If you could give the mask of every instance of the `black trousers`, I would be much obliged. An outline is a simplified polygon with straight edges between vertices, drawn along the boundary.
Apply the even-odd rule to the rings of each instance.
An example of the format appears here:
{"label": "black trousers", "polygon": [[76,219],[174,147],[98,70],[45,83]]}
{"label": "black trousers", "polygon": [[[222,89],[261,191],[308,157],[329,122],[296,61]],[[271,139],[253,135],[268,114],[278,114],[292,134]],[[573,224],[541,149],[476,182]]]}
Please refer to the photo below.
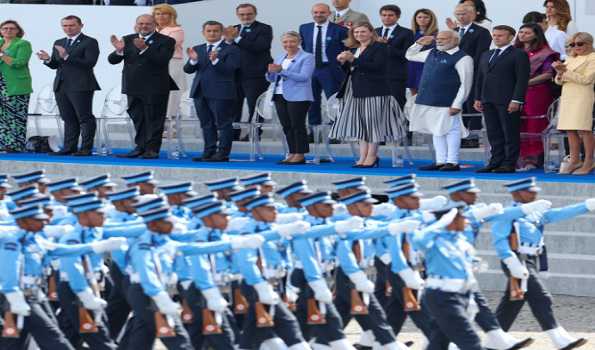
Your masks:
{"label": "black trousers", "polygon": [[108,304],[105,311],[108,318],[108,323],[110,334],[115,338],[119,335],[129,316],[131,309],[126,299],[126,292],[129,285],[129,281],[127,276],[123,274],[117,264],[112,261],[110,267],[110,273],[113,284],[107,299]]}
{"label": "black trousers", "polygon": [[[253,117],[258,97],[267,90],[269,83],[264,77],[241,79],[238,82],[238,98],[236,101],[234,108],[234,122],[240,122],[241,120],[244,101],[246,98],[249,114],[249,121],[251,121]],[[235,136],[239,136],[242,131],[238,129],[233,132]]]}
{"label": "black trousers", "polygon": [[230,324],[229,318],[234,316],[227,312],[222,315],[220,327],[222,331],[222,334],[203,335],[203,322],[202,311],[207,307],[207,303],[201,292],[192,284],[187,291],[179,287],[180,295],[185,299],[192,311],[193,315],[193,322],[185,327],[188,332],[194,349],[202,349],[206,345],[207,348],[226,350],[234,350],[235,340],[235,336]]}
{"label": "black trousers", "polygon": [[310,107],[311,103],[310,101],[299,101],[295,102],[286,100],[283,95],[277,94],[274,97],[275,106],[286,137],[289,149],[289,153],[296,154],[304,154],[309,152],[309,147],[307,135],[306,122],[307,113]]}
{"label": "black trousers", "polygon": [[[408,316],[409,316],[417,328],[421,330],[428,339],[431,337],[431,317],[423,304],[420,311],[406,312],[404,310],[405,301],[404,303],[402,290],[406,285],[399,275],[391,272],[389,272],[389,281],[392,287],[392,295],[387,301],[385,311],[388,316],[388,321],[394,332],[397,336],[399,334]],[[422,303],[424,301],[418,299],[418,302]]]}
{"label": "black trousers", "polygon": [[61,281],[58,286],[58,294],[60,299],[61,309],[63,313],[66,313],[68,318],[71,322],[72,328],[67,330],[63,330],[67,338],[74,347],[79,348],[84,341],[91,349],[97,350],[101,349],[110,350],[116,349],[116,345],[111,338],[107,326],[106,327],[107,321],[105,314],[101,318],[96,320],[98,331],[97,333],[79,333],[79,315],[78,311],[79,305],[78,297],[72,292],[68,283]]}
{"label": "black trousers", "polygon": [[490,166],[508,166],[515,167],[520,153],[520,124],[521,126],[520,112],[508,113],[507,109],[508,105],[497,105],[486,102],[483,106],[484,110],[483,114],[486,125],[487,134],[491,149],[491,153]]}
{"label": "black trousers", "polygon": [[406,80],[389,80],[389,86],[391,95],[397,100],[401,108],[402,109],[403,109],[406,103]]}
{"label": "black trousers", "polygon": [[[538,277],[537,257],[530,257],[525,260],[529,275],[527,283],[527,291],[525,294],[525,299],[520,301],[510,301],[510,285],[508,283],[504,294],[496,310],[496,316],[503,330],[508,331],[527,300],[532,313],[544,331],[556,328],[558,327],[552,308],[553,303],[551,294],[547,290]],[[508,269],[503,263],[502,267],[507,277],[511,276]]]}
{"label": "black trousers", "polygon": [[[132,283],[128,289],[128,299],[131,303],[131,306],[135,316],[127,341],[127,350],[153,349],[156,338],[156,328],[154,316],[155,309],[152,304],[152,300],[144,293],[140,284]],[[183,349],[190,350],[194,349],[191,344],[188,334],[182,324],[180,317],[175,320],[174,330],[177,336],[159,339],[169,350],[178,349]]]}
{"label": "black trousers", "polygon": [[376,340],[382,345],[386,345],[395,341],[395,336],[390,326],[387,321],[385,313],[374,294],[370,295],[368,307],[369,313],[366,315],[351,315],[351,291],[355,286],[339,266],[336,275],[336,290],[335,305],[343,321],[343,325],[348,325],[353,316],[364,331],[371,330],[374,335]]}
{"label": "black trousers", "polygon": [[426,350],[447,350],[450,342],[457,345],[460,350],[482,350],[481,341],[479,337],[475,332],[469,319],[466,313],[466,309],[469,303],[470,294],[449,293],[433,289],[425,289],[423,303],[428,309],[432,316],[431,335],[429,339],[429,344]]}
{"label": "black trousers", "polygon": [[93,147],[94,139],[96,131],[96,120],[93,114],[92,109],[94,91],[63,92],[59,90],[55,94],[56,101],[61,117],[64,122],[64,150],[73,152],[77,151],[78,147],[79,136],[82,137],[81,150],[90,151]]}
{"label": "black trousers", "polygon": [[161,95],[148,95],[140,96],[128,95],[128,113],[133,121],[136,132],[135,141],[136,149],[144,152],[148,151],[159,152],[161,147],[168,101],[168,94]]}
{"label": "black trousers", "polygon": [[233,108],[234,100],[216,99],[199,98],[194,100],[195,105],[203,134],[204,142],[204,154],[211,155],[218,153],[228,156],[231,152],[233,139]]}
{"label": "black trousers", "polygon": [[4,350],[17,350],[28,349],[26,345],[28,336],[32,336],[41,350],[74,350],[74,348],[68,341],[60,329],[55,318],[51,312],[51,308],[46,301],[42,301],[35,299],[28,298],[28,303],[31,309],[30,315],[24,318],[23,329],[21,330],[19,338],[0,338],[0,348]]}
{"label": "black trousers", "polygon": [[501,327],[495,315],[490,308],[488,303],[486,299],[483,294],[479,291],[472,293],[472,297],[473,297],[478,307],[478,312],[475,317],[475,321],[478,326],[486,333],[490,331],[496,330],[501,328]]}

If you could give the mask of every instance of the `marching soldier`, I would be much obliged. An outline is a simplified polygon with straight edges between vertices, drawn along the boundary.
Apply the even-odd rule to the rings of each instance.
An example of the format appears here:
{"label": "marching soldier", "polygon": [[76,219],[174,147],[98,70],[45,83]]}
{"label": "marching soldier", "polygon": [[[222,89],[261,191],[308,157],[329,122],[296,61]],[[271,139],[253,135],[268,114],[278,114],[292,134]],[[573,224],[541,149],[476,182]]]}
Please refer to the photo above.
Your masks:
{"label": "marching soldier", "polygon": [[184,182],[186,183],[175,184],[164,186],[158,186],[159,193],[165,196],[167,200],[168,204],[173,215],[178,218],[185,220],[185,221],[189,219],[191,215],[191,211],[187,208],[182,205],[183,201],[197,195],[192,188],[192,182]]}
{"label": "marching soldier", "polygon": [[261,195],[258,185],[253,187],[233,192],[229,194],[229,198],[233,206],[230,210],[232,217],[250,217],[250,210],[247,209],[246,204],[255,198]]}
{"label": "marching soldier", "polygon": [[111,181],[109,174],[104,174],[84,181],[79,183],[85,192],[90,193],[95,193],[98,198],[103,199],[107,199],[108,193],[113,192],[117,185]]}
{"label": "marching soldier", "polygon": [[305,180],[301,180],[278,190],[278,191],[275,193],[285,201],[285,205],[278,205],[278,209],[279,213],[299,213],[304,211],[300,204],[300,199],[312,194],[312,192],[308,189],[307,184]]}
{"label": "marching soldier", "polygon": [[37,170],[26,173],[14,175],[12,177],[16,184],[18,188],[34,185],[39,189],[40,193],[47,194],[47,186],[50,182],[48,178],[45,175],[45,170],[41,169],[42,170]]}
{"label": "marching soldier", "polygon": [[216,194],[209,194],[204,196],[199,197],[195,197],[189,198],[183,201],[181,205],[188,210],[192,212],[190,219],[187,226],[188,230],[196,230],[202,227],[202,220],[194,214],[194,210],[203,206],[209,204],[216,202],[217,198]]}
{"label": "marching soldier", "polygon": [[275,185],[276,187],[276,182],[272,180],[270,171],[266,173],[264,173],[239,179],[240,185],[246,189],[251,188],[258,186],[259,191],[263,195],[271,193],[274,193]]}
{"label": "marching soldier", "polygon": [[0,174],[0,221],[5,221],[10,220],[10,216],[9,211],[10,211],[16,208],[16,204],[12,200],[7,194],[7,192],[11,187],[8,181],[7,175],[3,174]]}
{"label": "marching soldier", "polygon": [[149,171],[125,176],[122,177],[127,187],[139,187],[140,195],[154,194],[157,187],[158,182],[154,179],[154,175],[153,171]]}
{"label": "marching soldier", "polygon": [[233,192],[241,190],[243,188],[239,185],[239,181],[237,177],[234,177],[221,180],[217,180],[203,183],[207,186],[209,191],[216,194],[218,199],[224,201],[229,209],[233,209],[233,205],[230,199],[229,195]]}
{"label": "marching soldier", "polygon": [[69,216],[69,212],[66,203],[66,197],[78,195],[82,193],[82,188],[79,187],[75,178],[69,178],[49,183],[47,186],[48,193],[52,196],[53,200],[54,215],[51,224],[57,224],[62,223],[73,224],[72,215],[65,222],[61,222]]}

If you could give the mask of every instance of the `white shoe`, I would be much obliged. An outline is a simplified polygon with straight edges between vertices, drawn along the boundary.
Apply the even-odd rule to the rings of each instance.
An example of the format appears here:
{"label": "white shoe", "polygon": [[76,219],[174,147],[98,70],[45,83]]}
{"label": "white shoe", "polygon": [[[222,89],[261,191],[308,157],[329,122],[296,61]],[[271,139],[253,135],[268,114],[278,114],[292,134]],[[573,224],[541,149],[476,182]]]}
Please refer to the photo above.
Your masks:
{"label": "white shoe", "polygon": [[586,344],[587,340],[583,338],[576,339],[569,335],[567,331],[562,327],[558,327],[553,329],[548,330],[546,333],[550,338],[555,347],[560,350],[569,350],[574,349]]}
{"label": "white shoe", "polygon": [[[329,343],[330,347],[330,349],[335,350],[356,350],[347,339],[342,339],[334,341],[333,341]],[[315,350],[314,347],[313,350]]]}
{"label": "white shoe", "polygon": [[288,348],[286,344],[279,338],[275,337],[275,338],[268,339],[263,342],[260,347],[259,350],[288,350]]}
{"label": "white shoe", "polygon": [[295,344],[289,347],[289,350],[312,350],[309,344],[305,342],[300,342],[302,343]]}

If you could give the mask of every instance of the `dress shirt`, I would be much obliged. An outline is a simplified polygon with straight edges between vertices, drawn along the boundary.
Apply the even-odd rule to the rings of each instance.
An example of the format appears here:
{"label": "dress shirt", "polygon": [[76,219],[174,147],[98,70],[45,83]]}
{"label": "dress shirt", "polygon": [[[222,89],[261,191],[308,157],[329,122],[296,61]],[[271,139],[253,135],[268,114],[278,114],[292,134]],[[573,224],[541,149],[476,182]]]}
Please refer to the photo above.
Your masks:
{"label": "dress shirt", "polygon": [[242,38],[241,35],[242,31],[246,28],[248,28],[249,29],[253,23],[249,23],[251,24],[240,24],[239,34],[240,35],[233,40],[237,43],[239,43],[240,42]]}
{"label": "dress shirt", "polygon": [[[212,48],[212,50],[217,50],[220,45],[223,41],[223,39],[220,39],[219,41],[212,43],[207,42],[206,44],[207,52],[208,50],[208,46],[210,45],[214,46]],[[191,60],[189,61],[191,65],[196,65],[198,62],[199,61]],[[218,57],[216,60],[211,62],[213,64],[211,65],[216,65],[219,61]]]}
{"label": "dress shirt", "polygon": [[[278,77],[278,82],[276,82],[274,94],[278,94],[282,95],[283,93],[283,80],[279,74]],[[281,64],[282,68],[282,71],[287,70],[287,69],[291,64],[294,60],[294,58],[285,58]]]}
{"label": "dress shirt", "polygon": [[329,21],[327,21],[323,24],[319,24],[315,22],[314,21],[313,36],[313,50],[312,54],[316,57],[316,41],[318,33],[318,25],[322,26],[321,30],[322,34],[322,62],[328,64],[329,60],[326,54],[326,48],[327,42],[326,44],[327,31],[329,23]]}
{"label": "dress shirt", "polygon": [[384,38],[384,33],[387,28],[389,29],[388,33],[386,37],[388,40],[392,34],[397,26],[398,26],[398,23],[396,23],[393,25],[388,27],[383,25],[381,28],[382,28],[380,35],[380,36]]}

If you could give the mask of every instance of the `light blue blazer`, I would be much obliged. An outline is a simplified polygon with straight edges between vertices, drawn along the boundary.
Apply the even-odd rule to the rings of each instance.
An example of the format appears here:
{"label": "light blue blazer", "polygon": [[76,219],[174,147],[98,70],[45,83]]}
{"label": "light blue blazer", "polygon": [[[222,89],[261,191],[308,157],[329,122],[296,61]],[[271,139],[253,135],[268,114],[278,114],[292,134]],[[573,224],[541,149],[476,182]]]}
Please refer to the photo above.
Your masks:
{"label": "light blue blazer", "polygon": [[[283,70],[279,73],[266,73],[266,79],[273,84],[270,85],[273,90],[279,75],[283,81],[283,97],[288,101],[294,102],[303,101],[313,101],[312,82],[312,77],[315,67],[315,60],[313,55],[302,50],[300,50],[286,70]],[[274,60],[275,64],[282,64],[287,55],[283,53]]]}

